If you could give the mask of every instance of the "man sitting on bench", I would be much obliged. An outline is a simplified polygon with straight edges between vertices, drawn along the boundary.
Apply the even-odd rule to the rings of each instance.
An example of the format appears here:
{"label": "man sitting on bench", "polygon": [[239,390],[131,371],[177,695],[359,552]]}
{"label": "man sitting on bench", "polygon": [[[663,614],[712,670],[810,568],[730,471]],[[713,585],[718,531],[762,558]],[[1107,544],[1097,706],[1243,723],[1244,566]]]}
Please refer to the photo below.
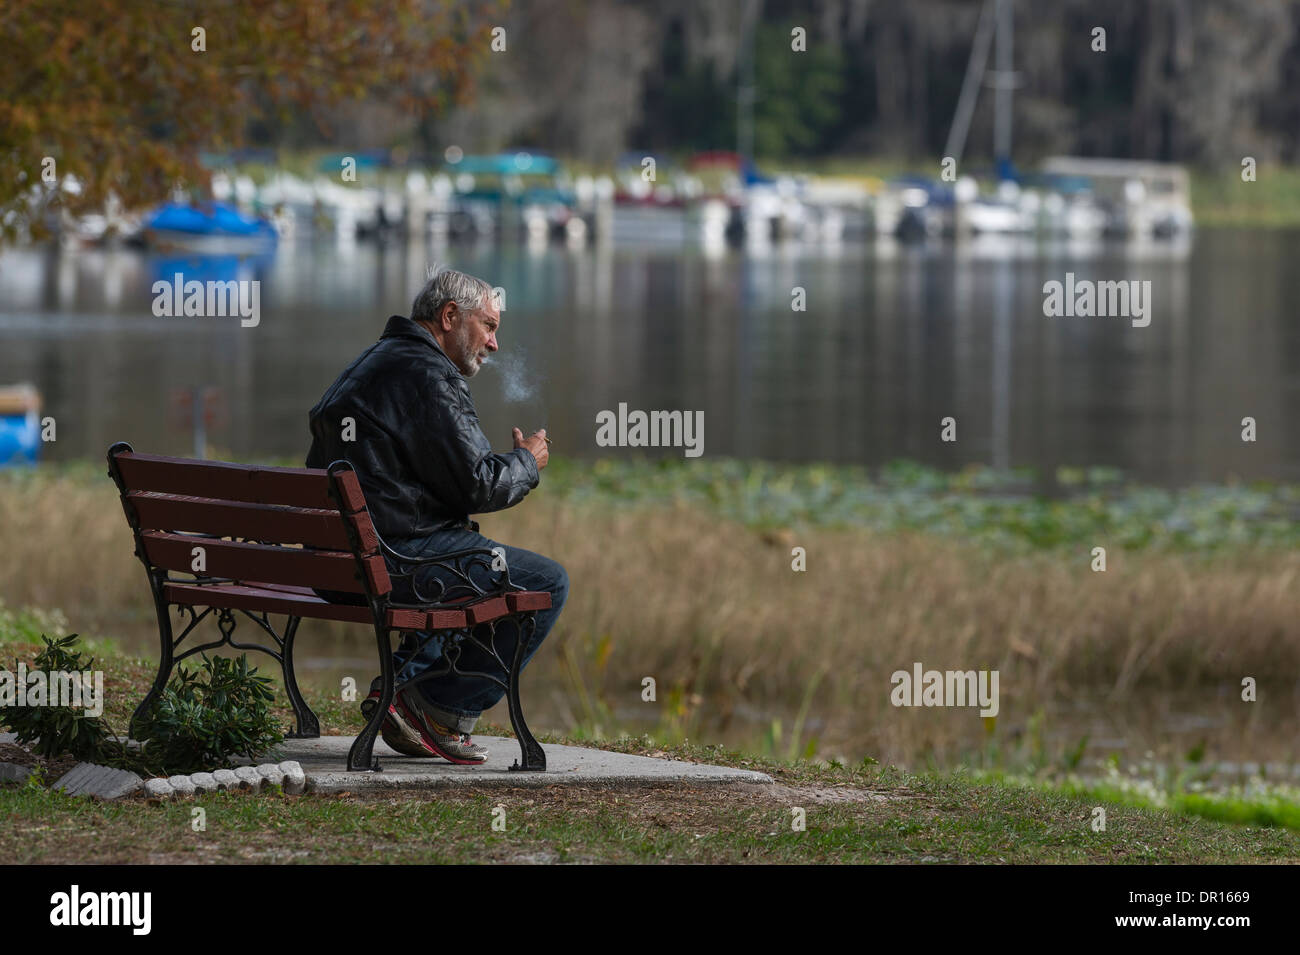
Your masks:
{"label": "man sitting on bench", "polygon": [[[499,313],[486,282],[459,272],[444,269],[428,282],[414,300],[410,317],[391,316],[380,339],[349,365],[309,413],[312,444],[305,465],[318,469],[344,458],[354,467],[378,532],[395,552],[417,558],[473,549],[499,550],[512,583],[552,594],[551,608],[540,612],[523,661],[527,663],[555,623],[567,596],[569,578],[561,564],[533,552],[500,544],[481,535],[469,515],[511,508],[539,483],[539,473],[549,461],[544,429],[525,439],[520,429],[513,429],[514,451],[495,454],[479,425],[467,383],[497,346]],[[481,712],[498,702],[505,691],[488,679],[447,672],[397,693],[381,728],[382,740],[399,753],[416,756],[436,755],[461,764],[483,763],[488,752],[469,737]],[[400,683],[427,670],[442,658],[441,632],[419,649],[430,633],[406,633],[394,660]],[[414,574],[414,581],[394,576],[394,599],[414,603],[454,583],[441,568],[429,566]],[[457,666],[464,671],[492,672],[500,668],[469,640],[463,642]],[[509,662],[521,633],[517,625],[505,625],[498,637],[498,651]],[[368,717],[380,698],[383,679],[377,677],[362,708]],[[355,596],[318,591],[323,598],[337,602],[355,601]]]}

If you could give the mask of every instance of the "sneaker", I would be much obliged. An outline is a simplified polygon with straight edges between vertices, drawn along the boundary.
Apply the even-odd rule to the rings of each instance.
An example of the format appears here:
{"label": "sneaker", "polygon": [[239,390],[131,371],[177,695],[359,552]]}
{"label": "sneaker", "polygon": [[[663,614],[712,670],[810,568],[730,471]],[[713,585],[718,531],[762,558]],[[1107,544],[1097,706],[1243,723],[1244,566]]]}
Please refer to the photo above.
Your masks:
{"label": "sneaker", "polygon": [[407,724],[419,732],[421,743],[446,760],[458,764],[480,764],[486,761],[489,750],[473,742],[469,734],[459,733],[436,722],[422,707],[422,701],[416,691],[402,691],[396,695],[394,703],[399,714]]}
{"label": "sneaker", "polygon": [[[398,753],[406,756],[423,757],[438,756],[442,754],[425,745],[419,731],[400,715],[396,707],[390,703],[387,714],[380,727],[380,735],[385,744]],[[368,721],[380,699],[382,690],[382,678],[376,678],[372,683],[369,695],[361,704],[361,711]]]}

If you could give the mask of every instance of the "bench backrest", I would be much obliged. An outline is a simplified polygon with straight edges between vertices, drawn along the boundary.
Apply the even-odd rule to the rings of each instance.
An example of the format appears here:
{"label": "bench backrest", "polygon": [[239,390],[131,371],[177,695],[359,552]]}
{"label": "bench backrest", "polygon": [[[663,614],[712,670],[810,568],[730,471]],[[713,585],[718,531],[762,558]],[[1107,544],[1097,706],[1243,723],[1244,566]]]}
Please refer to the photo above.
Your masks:
{"label": "bench backrest", "polygon": [[[309,587],[382,596],[392,591],[391,583],[357,476],[343,461],[327,470],[265,467],[135,453],[125,442],[108,449],[109,471],[119,487],[125,512],[136,536],[137,552],[150,568],[251,582]],[[196,547],[202,547],[202,571],[196,570]]]}

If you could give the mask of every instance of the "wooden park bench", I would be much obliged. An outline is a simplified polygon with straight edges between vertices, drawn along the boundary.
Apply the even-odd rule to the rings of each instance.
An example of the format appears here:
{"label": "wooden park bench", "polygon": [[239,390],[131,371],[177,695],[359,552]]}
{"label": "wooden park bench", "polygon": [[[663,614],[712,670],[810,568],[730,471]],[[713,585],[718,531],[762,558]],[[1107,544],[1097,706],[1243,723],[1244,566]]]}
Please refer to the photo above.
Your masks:
{"label": "wooden park bench", "polygon": [[[175,664],[196,652],[222,646],[264,652],[278,660],[297,724],[290,738],[319,738],[319,721],[300,694],[294,671],[295,636],[301,619],[311,618],[371,624],[376,636],[383,687],[380,703],[349,750],[348,770],[381,770],[371,751],[381,723],[397,690],[449,672],[466,674],[456,666],[465,641],[472,641],[499,665],[502,676],[474,671],[505,689],[512,725],[523,754],[511,769],[544,771],[545,754],[522,718],[518,687],[524,649],[535,628],[535,612],[551,607],[550,593],[527,591],[509,581],[508,570],[492,570],[497,555],[489,550],[469,550],[422,559],[399,554],[381,539],[372,522],[357,476],[347,461],[337,461],[327,469],[261,467],[136,453],[123,441],[108,450],[108,464],[135,539],[135,555],[145,564],[157,614],[161,658],[154,684],[131,718],[132,729],[165,687]],[[447,631],[442,664],[404,681],[393,670],[391,634],[404,631]],[[452,584],[439,584],[433,602],[404,603],[393,600],[394,583],[432,564],[441,567]],[[221,637],[180,652],[182,643],[209,614],[214,618]],[[506,620],[515,623],[516,649],[508,664],[496,648],[497,626]],[[275,644],[236,642],[232,637],[238,619],[246,618]],[[312,589],[359,595],[357,605],[328,602]],[[485,589],[473,578],[476,565],[500,580],[495,589]],[[173,635],[170,607],[191,618],[178,637]],[[282,630],[272,625],[271,614],[286,615]]]}

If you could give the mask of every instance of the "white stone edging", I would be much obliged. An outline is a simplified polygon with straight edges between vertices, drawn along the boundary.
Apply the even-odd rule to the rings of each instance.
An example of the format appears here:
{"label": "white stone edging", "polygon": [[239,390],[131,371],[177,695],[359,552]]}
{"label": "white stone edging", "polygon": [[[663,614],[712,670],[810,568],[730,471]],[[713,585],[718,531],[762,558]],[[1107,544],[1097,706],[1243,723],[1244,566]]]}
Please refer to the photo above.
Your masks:
{"label": "white stone edging", "polygon": [[229,790],[257,792],[267,785],[281,785],[285,794],[296,795],[304,793],[306,788],[306,777],[298,761],[286,761],[278,764],[268,763],[256,766],[242,766],[232,770],[220,769],[216,771],[147,779],[144,784],[144,791],[151,798],[163,799],[181,796],[193,796]]}

